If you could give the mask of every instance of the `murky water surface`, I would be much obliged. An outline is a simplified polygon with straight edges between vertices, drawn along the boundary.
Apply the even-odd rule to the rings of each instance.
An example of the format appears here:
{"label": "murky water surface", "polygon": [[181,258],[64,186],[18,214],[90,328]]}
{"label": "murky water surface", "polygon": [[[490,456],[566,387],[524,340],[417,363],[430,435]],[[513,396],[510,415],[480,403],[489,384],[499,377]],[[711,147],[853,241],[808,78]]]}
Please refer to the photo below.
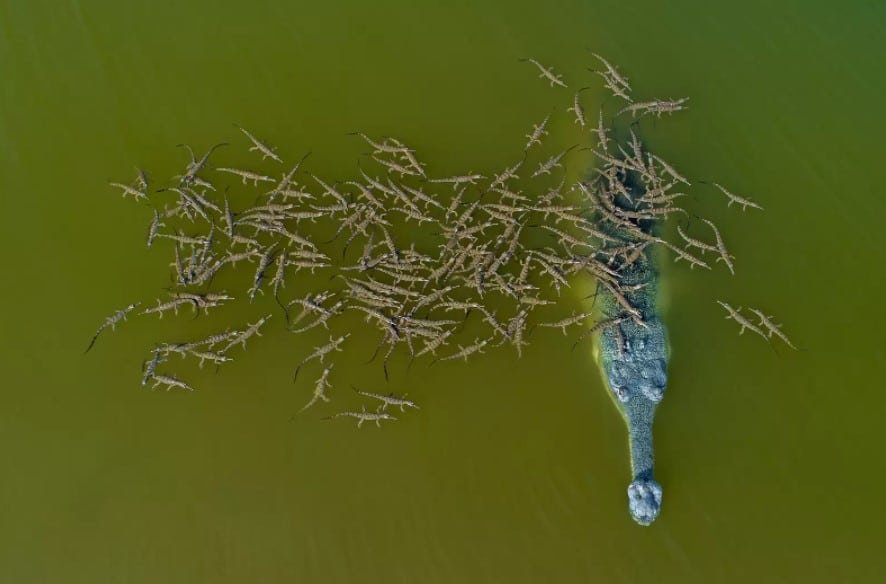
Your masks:
{"label": "murky water surface", "polygon": [[[885,317],[880,302],[886,207],[881,179],[886,11],[882,2],[767,2],[370,2],[47,2],[0,3],[0,262],[3,266],[0,413],[0,580],[7,582],[716,582],[875,581],[882,576],[882,431]],[[166,256],[143,249],[148,210],[121,199],[105,181],[129,177],[133,165],[168,170],[180,165],[183,140],[201,147],[232,135],[232,122],[252,127],[292,159],[311,149],[313,170],[330,178],[352,173],[363,148],[344,134],[355,129],[398,135],[417,146],[439,174],[470,169],[487,173],[511,161],[531,123],[548,113],[556,95],[516,58],[534,55],[576,80],[592,81],[585,45],[607,56],[630,76],[639,95],[692,96],[689,113],[642,129],[653,147],[691,176],[719,181],[762,202],[765,213],[740,213],[712,194],[692,208],[717,220],[737,257],[737,274],[691,272],[681,265],[664,265],[665,312],[673,349],[670,388],[656,421],[657,477],[665,489],[664,513],[650,529],[633,525],[624,507],[629,472],[624,429],[587,350],[571,352],[560,331],[539,331],[522,359],[501,350],[469,364],[447,363],[405,371],[405,361],[396,362],[389,390],[410,392],[423,409],[379,430],[305,416],[288,422],[311,388],[289,382],[293,365],[310,345],[276,327],[221,373],[197,372],[198,393],[147,392],[138,385],[141,359],[159,336],[213,328],[184,317],[122,328],[82,355],[93,329],[109,311],[152,296],[167,283]],[[724,319],[714,298],[765,308],[778,316],[802,351],[774,350]],[[367,386],[384,387],[381,371],[360,355],[341,363],[344,371]],[[224,318],[252,319],[263,306],[234,309]],[[564,122],[553,134],[566,145],[572,130]],[[340,405],[356,403],[346,386],[337,389]],[[605,98],[595,82],[587,103]]]}

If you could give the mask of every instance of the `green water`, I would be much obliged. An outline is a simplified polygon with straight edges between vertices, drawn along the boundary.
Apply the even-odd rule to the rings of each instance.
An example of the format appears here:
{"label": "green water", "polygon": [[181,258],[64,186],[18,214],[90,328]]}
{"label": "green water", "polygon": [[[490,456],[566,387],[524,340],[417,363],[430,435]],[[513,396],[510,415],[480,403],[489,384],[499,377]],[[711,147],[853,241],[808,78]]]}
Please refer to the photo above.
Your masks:
{"label": "green water", "polygon": [[[0,318],[0,461],[0,582],[796,582],[872,582],[882,578],[882,453],[884,313],[876,285],[884,282],[883,96],[886,91],[886,5],[875,2],[558,2],[330,2],[309,6],[280,2],[33,2],[0,2],[0,264],[4,269]],[[166,169],[182,163],[179,141],[204,146],[230,136],[232,122],[250,126],[292,159],[312,149],[312,169],[326,177],[351,172],[362,149],[344,134],[355,129],[401,136],[436,164],[437,173],[498,170],[551,103],[551,90],[515,59],[532,54],[575,80],[589,63],[586,45],[621,65],[640,95],[691,96],[691,111],[645,131],[653,147],[687,174],[717,180],[761,202],[767,211],[743,214],[712,196],[692,208],[717,220],[737,260],[737,274],[688,272],[684,266],[662,266],[672,350],[670,386],[656,419],[657,477],[666,491],[662,515],[651,528],[638,528],[627,515],[625,490],[629,477],[625,430],[587,350],[571,352],[559,331],[538,332],[521,360],[503,350],[471,363],[395,370],[389,389],[410,392],[423,409],[379,430],[307,417],[287,422],[311,389],[288,381],[293,365],[309,346],[273,328],[219,376],[203,370],[193,395],[145,391],[138,385],[140,360],[159,335],[196,330],[187,317],[122,328],[82,355],[93,329],[111,311],[151,295],[167,283],[166,258],[143,249],[148,213],[107,188],[108,179],[129,179],[133,165]],[[714,297],[775,313],[802,352],[775,351],[723,319]],[[380,369],[354,357],[342,366],[369,386],[384,387]],[[253,318],[247,308],[230,316]]]}

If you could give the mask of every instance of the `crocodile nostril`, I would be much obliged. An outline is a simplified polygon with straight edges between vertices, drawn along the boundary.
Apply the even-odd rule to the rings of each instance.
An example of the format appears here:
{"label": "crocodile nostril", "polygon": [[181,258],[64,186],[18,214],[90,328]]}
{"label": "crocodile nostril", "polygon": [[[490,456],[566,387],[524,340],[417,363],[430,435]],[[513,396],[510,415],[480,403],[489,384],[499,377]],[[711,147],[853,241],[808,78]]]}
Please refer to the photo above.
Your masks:
{"label": "crocodile nostril", "polygon": [[628,487],[629,510],[632,516],[640,525],[648,526],[657,518],[660,512],[663,492],[661,486],[655,481],[651,479],[641,480],[634,480]]}

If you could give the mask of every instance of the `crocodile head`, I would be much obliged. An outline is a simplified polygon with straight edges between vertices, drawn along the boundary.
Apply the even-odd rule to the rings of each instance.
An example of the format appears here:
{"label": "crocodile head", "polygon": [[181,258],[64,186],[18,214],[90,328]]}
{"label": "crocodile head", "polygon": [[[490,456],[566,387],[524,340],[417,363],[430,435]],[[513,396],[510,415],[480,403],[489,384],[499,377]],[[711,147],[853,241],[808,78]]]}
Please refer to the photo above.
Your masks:
{"label": "crocodile head", "polygon": [[633,479],[628,488],[629,513],[639,525],[649,525],[658,517],[662,499],[662,487],[653,479],[654,465],[653,438],[652,429],[655,409],[664,396],[667,384],[668,345],[664,325],[657,317],[650,317],[642,327],[631,322],[623,323],[618,331],[604,330],[599,339],[599,360],[606,383],[627,424]]}

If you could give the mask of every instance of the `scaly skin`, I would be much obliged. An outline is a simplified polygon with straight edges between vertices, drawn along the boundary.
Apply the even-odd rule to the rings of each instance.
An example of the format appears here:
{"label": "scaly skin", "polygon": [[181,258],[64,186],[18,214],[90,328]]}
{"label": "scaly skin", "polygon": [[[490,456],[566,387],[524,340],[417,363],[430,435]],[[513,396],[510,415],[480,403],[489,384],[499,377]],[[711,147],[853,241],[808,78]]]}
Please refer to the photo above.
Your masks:
{"label": "scaly skin", "polygon": [[[665,327],[657,315],[655,308],[657,275],[647,250],[635,264],[622,272],[619,283],[624,287],[647,283],[641,290],[625,293],[626,298],[641,312],[644,328],[628,317],[615,327],[604,328],[596,345],[596,355],[611,395],[625,420],[628,428],[632,473],[633,479],[628,488],[629,510],[635,521],[644,526],[653,523],[660,511],[663,490],[653,477],[654,463],[652,428],[655,410],[665,391],[667,380],[668,347]],[[601,292],[603,318],[614,318],[625,314],[610,292]]]}

